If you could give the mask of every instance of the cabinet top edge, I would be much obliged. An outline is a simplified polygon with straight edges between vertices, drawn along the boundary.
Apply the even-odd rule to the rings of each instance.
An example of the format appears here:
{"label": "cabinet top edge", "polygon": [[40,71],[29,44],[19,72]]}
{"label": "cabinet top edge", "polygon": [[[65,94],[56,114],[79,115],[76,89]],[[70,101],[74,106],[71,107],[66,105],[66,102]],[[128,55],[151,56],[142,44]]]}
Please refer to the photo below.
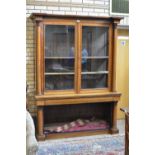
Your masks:
{"label": "cabinet top edge", "polygon": [[55,18],[70,19],[84,19],[88,20],[86,19],[91,20],[89,19],[94,20],[103,20],[110,21],[115,23],[119,23],[122,18],[123,20],[123,17],[121,16],[87,16],[71,15],[58,15],[54,14],[40,13],[32,13],[30,17],[32,19],[36,21],[42,21],[44,19],[48,19],[52,18],[51,19]]}

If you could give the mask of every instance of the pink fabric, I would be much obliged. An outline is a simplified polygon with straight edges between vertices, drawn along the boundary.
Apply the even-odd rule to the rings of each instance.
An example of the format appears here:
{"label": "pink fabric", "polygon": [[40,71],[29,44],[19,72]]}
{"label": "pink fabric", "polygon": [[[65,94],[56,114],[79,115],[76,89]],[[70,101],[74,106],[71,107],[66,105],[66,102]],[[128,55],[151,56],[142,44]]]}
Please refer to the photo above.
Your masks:
{"label": "pink fabric", "polygon": [[104,121],[93,121],[91,122],[90,122],[82,126],[77,125],[74,127],[67,129],[69,130],[65,130],[62,132],[66,132],[81,131],[88,130],[101,129],[105,129],[109,128],[109,125]]}
{"label": "pink fabric", "polygon": [[68,123],[67,123],[61,126],[58,126],[53,129],[50,129],[43,131],[48,134],[49,133],[54,133],[69,132],[84,131],[97,130],[102,129],[102,130],[107,129],[109,128],[109,124],[106,121],[102,120],[97,120],[93,119],[89,120],[81,119],[76,119],[78,120]]}

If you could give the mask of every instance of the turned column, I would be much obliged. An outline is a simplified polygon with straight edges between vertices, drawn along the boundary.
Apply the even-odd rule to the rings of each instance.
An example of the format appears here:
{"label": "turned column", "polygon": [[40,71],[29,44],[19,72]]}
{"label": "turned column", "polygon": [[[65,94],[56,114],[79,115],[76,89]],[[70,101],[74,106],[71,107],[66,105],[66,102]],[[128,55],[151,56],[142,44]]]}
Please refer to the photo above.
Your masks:
{"label": "turned column", "polygon": [[38,106],[37,109],[37,122],[38,120],[37,125],[37,131],[38,129],[37,136],[38,140],[44,140],[45,138],[45,136],[43,131],[44,125],[44,118],[43,107],[42,106]]}
{"label": "turned column", "polygon": [[37,63],[36,68],[36,94],[38,95],[42,95],[43,91],[43,78],[44,72],[43,61],[44,63],[43,58],[43,40],[42,42],[43,34],[43,24],[41,22],[42,20],[40,19],[36,21],[36,65]]}
{"label": "turned column", "polygon": [[[114,21],[113,28],[113,74],[112,87],[112,91],[115,92],[116,92],[116,69],[117,65],[116,61],[117,55],[117,27],[118,21]],[[112,102],[112,125],[111,132],[114,133],[118,133],[117,124],[117,102],[116,100],[113,104]]]}
{"label": "turned column", "polygon": [[[42,42],[43,34],[43,29],[42,18],[37,18],[35,19],[36,23],[36,65],[37,63],[36,68],[36,95],[39,96],[37,95],[41,96],[43,93],[43,77],[44,73],[43,64],[43,40]],[[45,139],[45,136],[43,132],[44,124],[44,115],[43,106],[42,101],[38,101],[37,99],[36,103],[37,107],[37,136],[38,140],[42,140]]]}
{"label": "turned column", "polygon": [[117,65],[116,61],[117,57],[117,25],[118,24],[114,23],[113,28],[113,74],[112,87],[112,91],[115,92],[116,92],[116,69]]}

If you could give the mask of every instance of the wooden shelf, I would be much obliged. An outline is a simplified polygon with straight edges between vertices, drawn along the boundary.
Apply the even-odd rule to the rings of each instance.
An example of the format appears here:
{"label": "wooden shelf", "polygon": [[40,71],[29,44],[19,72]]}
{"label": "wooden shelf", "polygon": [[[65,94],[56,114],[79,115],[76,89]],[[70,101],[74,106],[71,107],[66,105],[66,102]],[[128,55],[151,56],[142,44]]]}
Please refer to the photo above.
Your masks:
{"label": "wooden shelf", "polygon": [[[102,57],[96,56],[93,56],[89,57],[83,57],[81,58],[90,59],[108,59],[110,57],[106,56],[100,56]],[[45,59],[74,59],[76,57],[45,57]]]}
{"label": "wooden shelf", "polygon": [[82,72],[82,75],[89,74],[108,74],[110,72],[106,71],[98,71],[96,72]]}
{"label": "wooden shelf", "polygon": [[43,74],[45,75],[74,75],[74,72],[62,72],[50,73],[49,72],[47,73],[47,72]]}
{"label": "wooden shelf", "polygon": [[[63,72],[49,73],[50,72],[46,73],[48,72],[44,73],[44,75],[74,75],[74,72]],[[108,74],[108,71],[100,71],[96,72],[82,72],[82,75],[89,74]]]}
{"label": "wooden shelf", "polygon": [[[86,136],[99,135],[104,134],[108,134],[112,133],[110,129],[104,129],[106,130],[101,130],[87,131],[72,132],[68,133],[57,133],[49,134],[45,135],[45,139],[53,139],[66,138],[75,137]],[[43,139],[39,139],[39,137],[37,136],[39,140],[45,140]]]}
{"label": "wooden shelf", "polygon": [[74,59],[74,57],[45,57],[45,59]]}
{"label": "wooden shelf", "polygon": [[92,59],[108,59],[110,57],[106,56],[100,56],[102,57],[96,56],[93,56],[89,57],[83,57],[81,58]]}

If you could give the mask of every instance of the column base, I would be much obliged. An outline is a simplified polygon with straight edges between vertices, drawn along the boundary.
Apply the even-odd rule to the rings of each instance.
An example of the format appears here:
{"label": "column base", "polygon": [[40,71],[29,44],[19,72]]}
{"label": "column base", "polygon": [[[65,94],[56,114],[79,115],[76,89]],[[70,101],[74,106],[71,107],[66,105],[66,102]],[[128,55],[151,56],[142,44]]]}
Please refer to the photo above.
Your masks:
{"label": "column base", "polygon": [[111,129],[110,128],[111,134],[115,134],[119,133],[119,130],[116,128],[112,128]]}
{"label": "column base", "polygon": [[45,135],[44,134],[42,135],[37,135],[37,140],[41,141],[45,140]]}

